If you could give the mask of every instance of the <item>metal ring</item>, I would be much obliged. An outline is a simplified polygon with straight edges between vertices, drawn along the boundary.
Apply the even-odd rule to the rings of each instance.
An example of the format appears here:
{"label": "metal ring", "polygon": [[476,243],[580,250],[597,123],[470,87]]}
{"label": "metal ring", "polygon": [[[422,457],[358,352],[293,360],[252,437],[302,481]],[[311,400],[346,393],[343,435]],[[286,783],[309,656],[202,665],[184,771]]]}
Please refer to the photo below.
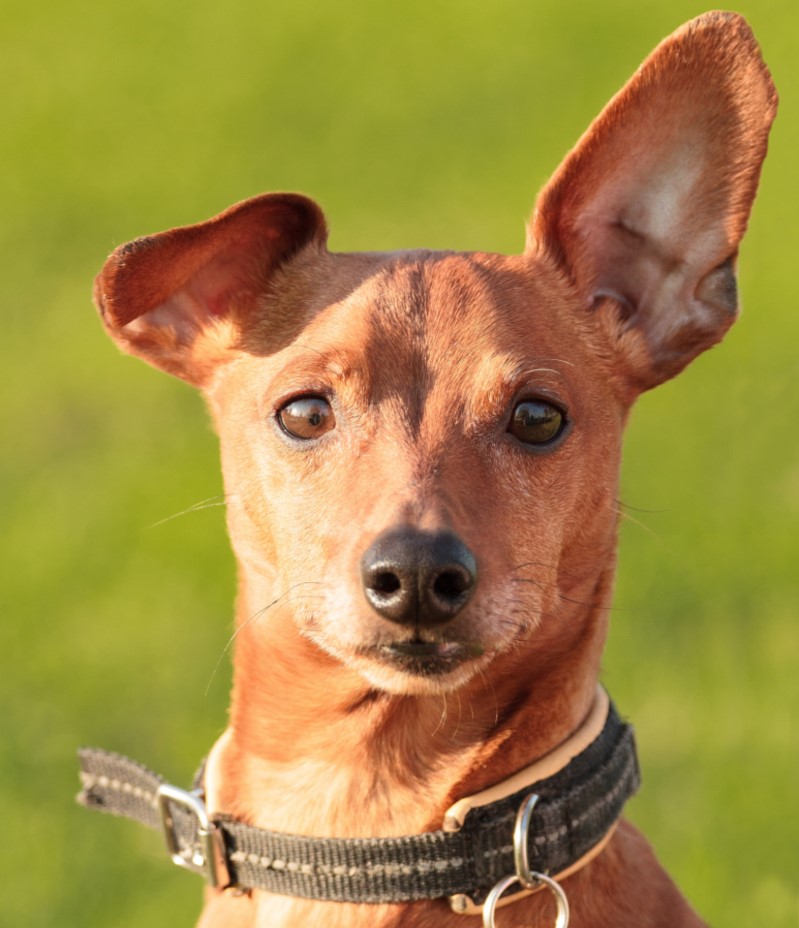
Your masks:
{"label": "metal ring", "polygon": [[570,913],[568,899],[564,890],[554,879],[544,874],[532,871],[530,875],[532,876],[533,880],[532,884],[528,884],[523,880],[520,882],[528,888],[538,885],[543,884],[547,887],[555,898],[556,904],[556,913],[555,928],[568,928],[570,917]]}
{"label": "metal ring", "polygon": [[515,869],[522,882],[526,882],[531,871],[529,864],[528,845],[528,834],[532,813],[539,799],[538,794],[532,793],[523,801],[518,811],[514,831],[513,841]]}
{"label": "metal ring", "polygon": [[495,911],[498,903],[503,893],[517,882],[521,885],[521,880],[515,874],[504,878],[497,883],[488,894],[482,908],[482,918],[483,928],[495,928]]}
{"label": "metal ring", "polygon": [[533,881],[528,883],[515,874],[504,878],[497,883],[489,893],[483,905],[482,916],[483,928],[496,928],[495,917],[495,911],[504,892],[517,883],[528,889],[542,884],[546,886],[555,897],[557,909],[556,913],[555,928],[568,928],[570,917],[568,901],[565,893],[558,883],[547,875],[532,872]]}

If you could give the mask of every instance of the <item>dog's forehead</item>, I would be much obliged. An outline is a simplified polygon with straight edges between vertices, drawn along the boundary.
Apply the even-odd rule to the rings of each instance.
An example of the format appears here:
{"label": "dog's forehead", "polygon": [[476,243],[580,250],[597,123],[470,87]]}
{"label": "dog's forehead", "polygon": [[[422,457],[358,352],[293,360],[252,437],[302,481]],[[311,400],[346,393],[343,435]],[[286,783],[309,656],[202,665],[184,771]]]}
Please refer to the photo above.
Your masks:
{"label": "dog's forehead", "polygon": [[[334,352],[363,355],[368,362],[410,363],[412,356],[442,373],[460,361],[468,364],[492,355],[516,356],[520,364],[552,355],[583,353],[582,346],[593,340],[592,328],[582,307],[562,277],[544,263],[531,260],[529,256],[509,256],[486,253],[456,253],[415,251],[391,254],[361,255],[333,255],[323,270],[324,283],[317,282],[308,301],[312,322],[300,337],[304,343],[311,335]],[[322,304],[332,291],[337,297]]]}

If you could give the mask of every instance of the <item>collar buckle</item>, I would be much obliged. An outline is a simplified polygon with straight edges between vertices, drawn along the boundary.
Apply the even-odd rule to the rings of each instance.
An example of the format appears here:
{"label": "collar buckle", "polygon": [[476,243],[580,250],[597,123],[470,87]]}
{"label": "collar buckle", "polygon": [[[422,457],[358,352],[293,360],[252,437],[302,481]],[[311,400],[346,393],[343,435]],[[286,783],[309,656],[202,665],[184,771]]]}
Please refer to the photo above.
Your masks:
{"label": "collar buckle", "polygon": [[178,866],[204,876],[210,888],[223,887],[230,884],[222,833],[210,818],[201,791],[187,791],[163,782],[156,791],[163,832],[167,848],[173,862]]}

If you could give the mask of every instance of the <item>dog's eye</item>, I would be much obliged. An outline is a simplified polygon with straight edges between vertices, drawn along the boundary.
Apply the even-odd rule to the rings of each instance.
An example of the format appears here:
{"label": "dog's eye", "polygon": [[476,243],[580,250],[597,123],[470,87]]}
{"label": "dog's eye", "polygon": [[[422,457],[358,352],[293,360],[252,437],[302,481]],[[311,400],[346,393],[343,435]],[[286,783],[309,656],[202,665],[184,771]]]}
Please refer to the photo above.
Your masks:
{"label": "dog's eye", "polygon": [[566,423],[565,414],[558,408],[552,404],[541,400],[523,400],[514,407],[508,429],[511,434],[520,441],[532,445],[546,445],[553,441],[562,433]]}
{"label": "dog's eye", "polygon": [[278,410],[277,417],[282,429],[291,436],[303,440],[312,440],[320,437],[335,427],[335,418],[329,402],[324,397],[310,396],[294,399]]}

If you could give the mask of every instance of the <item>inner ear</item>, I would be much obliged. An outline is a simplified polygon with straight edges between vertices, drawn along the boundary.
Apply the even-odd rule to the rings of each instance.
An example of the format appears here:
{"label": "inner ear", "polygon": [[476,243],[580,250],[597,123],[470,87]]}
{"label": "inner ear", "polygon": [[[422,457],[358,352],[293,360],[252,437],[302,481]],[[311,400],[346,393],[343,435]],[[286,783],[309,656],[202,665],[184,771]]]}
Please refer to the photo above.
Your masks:
{"label": "inner ear", "polygon": [[735,256],[745,230],[767,144],[768,131],[776,110],[776,93],[747,22],[735,14],[711,13],[693,20],[661,44],[601,114],[542,191],[529,230],[529,248],[545,253],[572,279],[587,305],[615,315],[620,335],[634,330],[638,338],[626,337],[623,344],[639,346],[624,358],[637,389],[645,389],[675,374],[696,355],[719,340],[736,317]]}
{"label": "inner ear", "polygon": [[264,195],[236,205],[208,221],[135,240],[114,251],[95,280],[95,300],[109,334],[125,350],[162,369],[199,385],[205,381],[220,347],[254,313],[259,311],[277,270],[301,250],[313,246],[323,250],[327,235],[324,217],[318,206],[308,198],[291,194]]}

